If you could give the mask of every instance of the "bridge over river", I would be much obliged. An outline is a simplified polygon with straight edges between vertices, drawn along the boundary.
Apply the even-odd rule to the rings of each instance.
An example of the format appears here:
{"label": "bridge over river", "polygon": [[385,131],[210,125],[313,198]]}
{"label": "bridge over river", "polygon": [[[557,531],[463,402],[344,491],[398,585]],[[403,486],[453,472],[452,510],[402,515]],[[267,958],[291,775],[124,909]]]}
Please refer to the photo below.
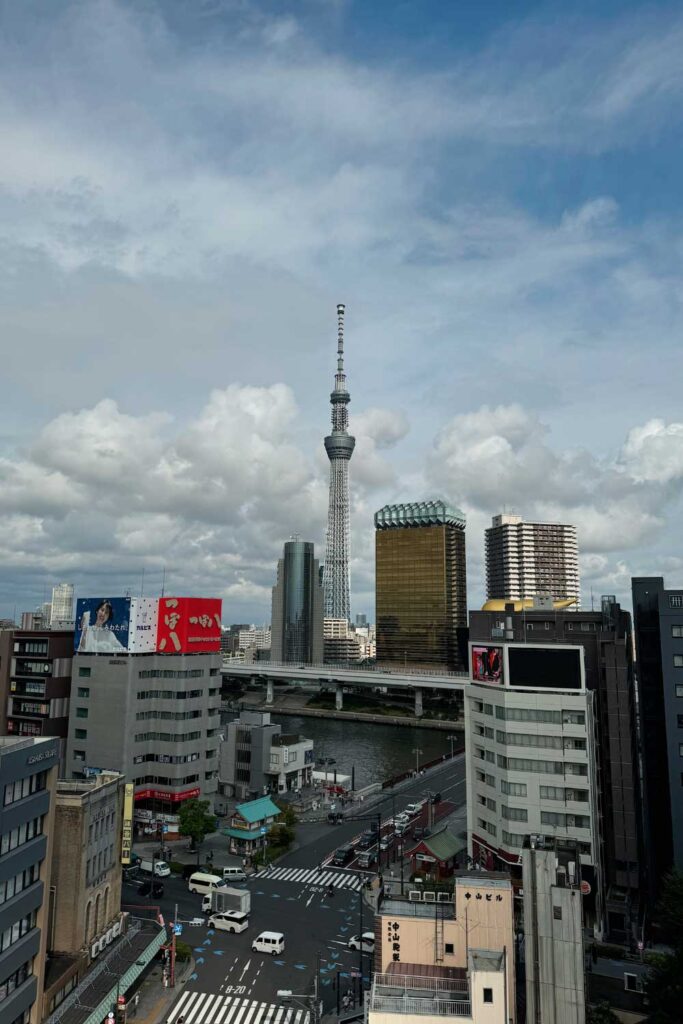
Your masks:
{"label": "bridge over river", "polygon": [[375,690],[379,688],[406,689],[414,693],[415,717],[421,717],[423,712],[423,690],[462,691],[467,683],[469,675],[465,672],[432,672],[428,670],[412,671],[366,666],[361,667],[320,664],[302,665],[267,662],[243,663],[227,660],[223,662],[222,674],[224,678],[255,683],[265,683],[267,688],[266,705],[272,704],[274,699],[274,682],[280,681],[292,684],[301,683],[316,683],[320,688],[335,687],[335,709],[343,710],[344,687]]}

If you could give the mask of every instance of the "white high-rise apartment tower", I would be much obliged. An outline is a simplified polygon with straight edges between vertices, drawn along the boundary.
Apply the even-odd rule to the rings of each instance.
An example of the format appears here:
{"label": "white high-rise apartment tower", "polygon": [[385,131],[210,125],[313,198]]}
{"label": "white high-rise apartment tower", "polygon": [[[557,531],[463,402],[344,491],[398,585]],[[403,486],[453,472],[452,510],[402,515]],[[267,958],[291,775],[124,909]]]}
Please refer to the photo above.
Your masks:
{"label": "white high-rise apartment tower", "polygon": [[67,583],[61,583],[53,587],[50,618],[50,625],[54,626],[66,623],[74,623],[74,585]]}
{"label": "white high-rise apartment tower", "polygon": [[576,527],[566,524],[525,522],[520,515],[505,513],[493,517],[492,526],[485,531],[487,599],[516,600],[535,597],[540,594],[549,594],[554,600],[573,599],[580,607],[580,584]]}

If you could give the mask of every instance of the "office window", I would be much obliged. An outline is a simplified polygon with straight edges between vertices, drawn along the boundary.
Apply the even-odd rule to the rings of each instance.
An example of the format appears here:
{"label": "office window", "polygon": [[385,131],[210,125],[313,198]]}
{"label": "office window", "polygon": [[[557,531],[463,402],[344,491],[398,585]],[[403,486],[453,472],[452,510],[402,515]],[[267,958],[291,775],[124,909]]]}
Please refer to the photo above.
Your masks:
{"label": "office window", "polygon": [[671,632],[672,638],[683,638],[683,625],[672,625]]}
{"label": "office window", "polygon": [[445,947],[444,947],[446,956],[447,955],[454,955],[454,943],[445,943]]}
{"label": "office window", "polygon": [[523,822],[528,822],[528,813],[526,809],[521,808],[507,807],[506,805],[502,805],[502,818],[509,820]]}
{"label": "office window", "polygon": [[509,782],[505,780],[501,780],[500,788],[503,794],[519,797],[527,797],[527,784],[521,783]]}
{"label": "office window", "polygon": [[76,717],[82,719],[88,718],[88,709],[84,707],[76,707]]}
{"label": "office window", "polygon": [[673,659],[674,667],[683,668],[683,654],[674,654]]}
{"label": "office window", "polygon": [[677,698],[683,698],[683,684],[677,684],[675,688],[675,694]]}
{"label": "office window", "polygon": [[679,729],[683,728],[683,714],[678,714],[677,717],[677,726]]}
{"label": "office window", "polygon": [[493,989],[488,987],[483,987],[483,1002],[493,1004]]}
{"label": "office window", "polygon": [[75,738],[81,740],[87,738],[87,729],[81,729],[77,728],[74,732]]}
{"label": "office window", "polygon": [[637,975],[630,973],[624,973],[624,987],[626,991],[637,992],[638,990],[637,981],[638,983]]}
{"label": "office window", "polygon": [[77,696],[80,698],[89,698],[90,694],[90,687],[78,687],[77,692]]}
{"label": "office window", "polygon": [[74,749],[73,753],[73,757],[75,761],[84,762],[85,760],[85,751],[79,750]]}
{"label": "office window", "polygon": [[669,595],[669,606],[672,608],[683,608],[683,595]]}
{"label": "office window", "polygon": [[91,676],[91,668],[89,667],[79,666],[79,677],[84,678]]}
{"label": "office window", "polygon": [[683,757],[683,743],[679,743],[679,755]]}
{"label": "office window", "polygon": [[558,920],[558,921],[562,920],[562,910],[561,906],[553,906],[553,916],[554,920]]}

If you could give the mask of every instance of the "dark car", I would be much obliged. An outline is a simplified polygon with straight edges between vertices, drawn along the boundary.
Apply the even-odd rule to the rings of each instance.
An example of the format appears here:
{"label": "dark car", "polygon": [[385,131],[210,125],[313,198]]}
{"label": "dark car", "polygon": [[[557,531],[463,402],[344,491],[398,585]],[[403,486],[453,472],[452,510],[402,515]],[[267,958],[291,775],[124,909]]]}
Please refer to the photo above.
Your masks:
{"label": "dark car", "polygon": [[331,863],[336,866],[344,866],[354,857],[354,848],[350,845],[344,845],[336,850]]}
{"label": "dark car", "polygon": [[377,842],[377,834],[371,831],[365,831],[360,837],[357,844],[359,849],[364,850],[368,849],[371,846]]}
{"label": "dark car", "polygon": [[182,869],[182,878],[187,881],[198,869],[197,865],[185,864]]}
{"label": "dark car", "polygon": [[142,896],[157,898],[163,897],[164,893],[164,887],[163,883],[156,881],[148,881],[141,884],[138,888],[138,894]]}
{"label": "dark car", "polygon": [[342,812],[329,812],[327,818],[328,822],[332,824],[339,824],[343,821],[344,817]]}

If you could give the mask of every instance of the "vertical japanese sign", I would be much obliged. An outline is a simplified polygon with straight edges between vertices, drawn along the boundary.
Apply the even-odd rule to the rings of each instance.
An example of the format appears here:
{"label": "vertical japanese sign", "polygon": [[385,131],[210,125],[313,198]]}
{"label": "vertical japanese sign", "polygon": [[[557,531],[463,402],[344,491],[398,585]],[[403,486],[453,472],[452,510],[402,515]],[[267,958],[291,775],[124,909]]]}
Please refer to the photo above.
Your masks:
{"label": "vertical japanese sign", "polygon": [[122,829],[121,854],[121,862],[125,865],[130,864],[131,858],[133,831],[134,795],[134,784],[126,784],[124,792],[124,803]]}

